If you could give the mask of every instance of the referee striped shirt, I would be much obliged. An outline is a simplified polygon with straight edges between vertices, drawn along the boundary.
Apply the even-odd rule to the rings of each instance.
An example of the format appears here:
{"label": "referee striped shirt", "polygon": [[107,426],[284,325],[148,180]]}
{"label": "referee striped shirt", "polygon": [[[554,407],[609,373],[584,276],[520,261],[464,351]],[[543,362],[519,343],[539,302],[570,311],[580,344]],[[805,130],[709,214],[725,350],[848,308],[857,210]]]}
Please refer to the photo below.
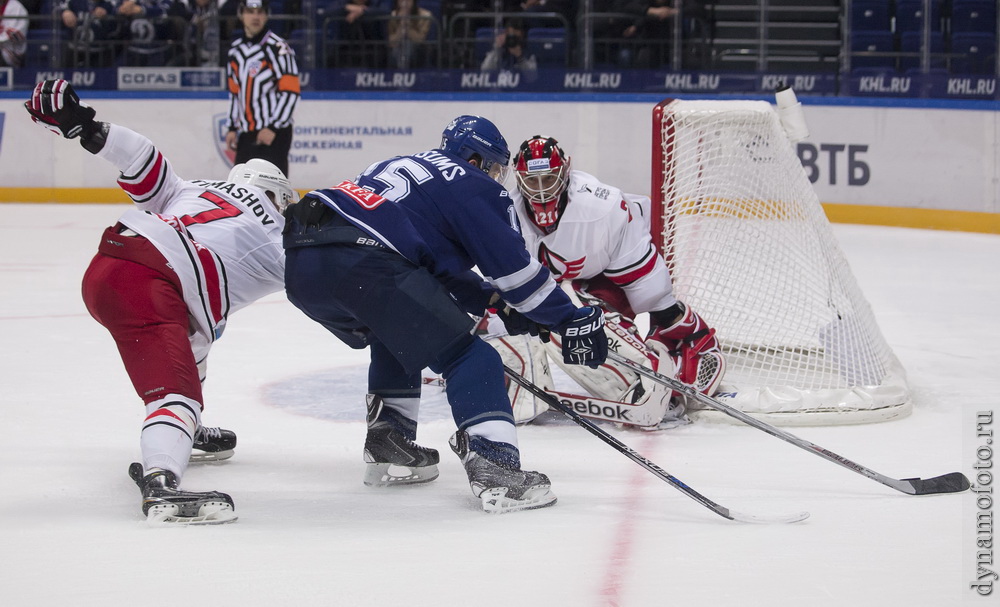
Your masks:
{"label": "referee striped shirt", "polygon": [[240,132],[258,131],[264,128],[276,129],[290,126],[293,121],[293,113],[300,94],[299,72],[294,53],[284,39],[266,29],[253,38],[242,37],[234,41],[229,49],[227,72],[230,97],[230,127]]}

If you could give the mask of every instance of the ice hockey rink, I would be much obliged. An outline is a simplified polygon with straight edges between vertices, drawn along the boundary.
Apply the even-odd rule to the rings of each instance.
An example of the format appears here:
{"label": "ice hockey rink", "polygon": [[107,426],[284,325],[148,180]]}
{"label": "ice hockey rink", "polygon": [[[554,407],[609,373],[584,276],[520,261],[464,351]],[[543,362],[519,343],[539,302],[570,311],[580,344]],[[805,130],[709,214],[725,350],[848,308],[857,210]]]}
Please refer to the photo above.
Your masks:
{"label": "ice hockey rink", "polygon": [[[992,536],[977,531],[977,516],[996,509],[972,493],[919,497],[905,495],[750,427],[702,423],[658,433],[603,428],[704,495],[733,509],[758,515],[810,511],[807,521],[784,525],[754,525],[725,521],[569,421],[557,417],[520,429],[524,466],[548,473],[560,501],[552,508],[493,517],[480,511],[459,461],[446,446],[454,426],[438,388],[427,387],[418,440],[442,451],[441,477],[428,485],[386,490],[362,485],[366,353],[348,350],[277,294],[233,315],[209,362],[204,423],[232,428],[240,436],[236,456],[227,462],[190,467],[183,484],[192,490],[222,490],[234,496],[239,521],[229,525],[177,528],[150,528],[140,513],[138,491],[126,471],[137,458],[142,411],[107,332],[88,316],[79,295],[80,281],[104,227],[113,223],[125,205],[1,205],[0,374],[0,606],[389,606],[754,606],[997,605],[999,557],[989,548],[992,563],[977,572],[977,540]],[[992,439],[977,435],[976,412],[995,412],[1000,386],[1000,236],[837,224],[834,231],[890,345],[906,367],[914,399],[913,415],[897,421],[857,426],[792,428],[792,433],[888,476],[926,478],[958,470],[973,478],[992,464]],[[997,498],[992,477],[980,476],[981,494]],[[992,595],[980,596],[972,585],[992,583]]]}

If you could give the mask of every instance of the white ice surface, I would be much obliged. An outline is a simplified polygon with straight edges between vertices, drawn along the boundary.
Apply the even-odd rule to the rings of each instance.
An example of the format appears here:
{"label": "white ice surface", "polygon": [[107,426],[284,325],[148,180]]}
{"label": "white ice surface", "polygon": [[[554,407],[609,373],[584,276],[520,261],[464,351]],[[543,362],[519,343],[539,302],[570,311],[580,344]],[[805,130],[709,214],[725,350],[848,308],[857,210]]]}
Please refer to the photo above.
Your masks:
{"label": "white ice surface", "polygon": [[[794,525],[746,525],[721,519],[570,422],[558,420],[519,431],[524,465],[548,473],[560,500],[553,508],[494,517],[479,511],[459,462],[446,446],[454,424],[437,388],[426,388],[419,441],[442,451],[441,478],[424,486],[379,491],[361,485],[366,353],[351,351],[299,313],[279,293],[234,315],[210,359],[204,422],[238,431],[237,457],[223,464],[191,466],[183,484],[194,490],[220,489],[233,495],[240,520],[231,526],[151,529],[140,515],[138,491],[125,472],[137,455],[142,411],[107,332],[88,316],[79,296],[80,279],[102,232],[126,207],[111,205],[0,205],[0,558],[0,606],[293,606],[327,605],[498,606],[900,606],[995,605],[1000,587],[988,599],[975,596],[975,506],[972,494],[912,498],[748,427],[700,424],[656,434],[606,429],[707,497],[746,513],[812,512],[811,519]],[[835,226],[835,231],[890,343],[907,369],[916,401],[912,417],[879,425],[792,429],[794,433],[888,476],[924,478],[957,470],[972,476],[976,446],[974,412],[994,410],[1000,387],[1000,236],[858,226]]]}

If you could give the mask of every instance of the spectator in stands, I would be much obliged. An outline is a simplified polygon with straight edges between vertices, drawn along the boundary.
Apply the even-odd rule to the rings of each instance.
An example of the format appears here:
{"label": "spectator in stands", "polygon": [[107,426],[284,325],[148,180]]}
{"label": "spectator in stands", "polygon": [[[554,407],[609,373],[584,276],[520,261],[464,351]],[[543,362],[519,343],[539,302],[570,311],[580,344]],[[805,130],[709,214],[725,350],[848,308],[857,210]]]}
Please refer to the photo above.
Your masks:
{"label": "spectator in stands", "polygon": [[63,28],[69,32],[70,41],[67,45],[64,63],[69,67],[107,67],[112,65],[117,55],[121,38],[119,23],[115,15],[115,6],[107,0],[66,0],[59,8],[60,16]]}
{"label": "spectator in stands", "polygon": [[631,42],[625,39],[625,30],[633,25],[640,14],[627,12],[626,9],[637,0],[592,0],[591,15],[585,16],[588,20],[593,38],[593,59],[598,66],[621,65],[623,56],[628,61],[631,55],[630,50]]}
{"label": "spectator in stands", "polygon": [[0,67],[21,67],[27,48],[27,34],[29,23],[27,9],[17,0],[0,0]]}
{"label": "spectator in stands", "polygon": [[174,63],[175,55],[179,54],[185,26],[183,15],[185,11],[183,5],[167,0],[122,0],[117,9],[117,13],[123,21],[123,36],[126,41],[126,62],[131,65],[147,65],[160,66]]}
{"label": "spectator in stands", "polygon": [[272,163],[288,176],[288,156],[292,142],[294,111],[300,96],[299,70],[294,52],[286,41],[268,29],[269,0],[241,0],[239,15],[244,27],[243,36],[232,43],[227,55],[227,71],[230,100],[229,124],[226,139],[227,146],[236,152],[235,164],[244,163],[253,158],[261,158]]}
{"label": "spectator in stands", "polygon": [[335,0],[330,13],[340,20],[339,35],[340,44],[334,46],[334,56],[329,58],[333,67],[383,68],[386,64],[386,18],[390,13],[387,0]]}
{"label": "spectator in stands", "polygon": [[[613,63],[621,67],[653,68],[669,64],[673,43],[675,20],[679,15],[687,22],[696,20],[703,25],[705,16],[704,3],[694,0],[595,0],[594,12],[609,14],[593,22],[596,60],[600,63]],[[694,57],[704,50],[696,46],[683,49]],[[676,6],[682,3],[683,15]]]}
{"label": "spectator in stands", "polygon": [[186,39],[189,47],[185,51],[187,65],[206,67],[212,67],[221,65],[221,38],[220,3],[216,0],[191,0],[191,6],[186,5],[183,0],[176,0],[175,7],[183,7],[182,16],[186,24]]}
{"label": "spectator in stands", "polygon": [[537,77],[537,62],[535,57],[527,52],[526,45],[526,29],[523,21],[519,19],[510,19],[505,24],[504,29],[497,34],[494,41],[494,47],[486,56],[481,65],[482,71],[517,71],[525,75],[530,81]]}
{"label": "spectator in stands", "polygon": [[644,0],[637,2],[627,2],[624,8],[628,12],[636,14],[636,20],[624,30],[623,37],[636,43],[626,47],[621,57],[621,65],[631,67],[654,67],[663,62],[665,53],[669,52],[666,47],[672,38],[673,19],[679,11],[672,7],[673,0]]}
{"label": "spectator in stands", "polygon": [[[669,64],[670,60],[675,29],[675,20],[679,17],[688,20],[705,15],[703,3],[689,0],[646,0],[641,2],[630,2],[625,6],[629,11],[637,14],[637,20],[625,30],[624,36],[636,41],[634,56],[632,67],[643,68],[653,68]],[[680,9],[675,7],[680,4],[683,9],[683,16]]]}
{"label": "spectator in stands", "polygon": [[388,28],[389,67],[396,69],[407,69],[427,66],[428,49],[425,44],[432,25],[432,14],[429,10],[419,7],[418,0],[394,0]]}

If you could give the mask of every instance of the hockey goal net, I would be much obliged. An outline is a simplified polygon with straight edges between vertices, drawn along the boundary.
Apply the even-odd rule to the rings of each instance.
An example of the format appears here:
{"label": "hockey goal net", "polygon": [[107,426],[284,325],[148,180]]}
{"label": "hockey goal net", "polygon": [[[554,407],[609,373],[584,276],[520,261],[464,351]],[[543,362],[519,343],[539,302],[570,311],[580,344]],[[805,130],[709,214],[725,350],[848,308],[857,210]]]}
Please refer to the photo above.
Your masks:
{"label": "hockey goal net", "polygon": [[[688,303],[716,328],[727,360],[727,369],[717,398],[745,412],[782,425],[818,425],[874,422],[906,416],[911,407],[904,371],[887,344],[833,234],[832,229],[774,108],[766,101],[666,100],[654,109],[651,229],[671,272],[677,298]],[[696,413],[698,417],[730,421],[729,416],[705,409]]]}

